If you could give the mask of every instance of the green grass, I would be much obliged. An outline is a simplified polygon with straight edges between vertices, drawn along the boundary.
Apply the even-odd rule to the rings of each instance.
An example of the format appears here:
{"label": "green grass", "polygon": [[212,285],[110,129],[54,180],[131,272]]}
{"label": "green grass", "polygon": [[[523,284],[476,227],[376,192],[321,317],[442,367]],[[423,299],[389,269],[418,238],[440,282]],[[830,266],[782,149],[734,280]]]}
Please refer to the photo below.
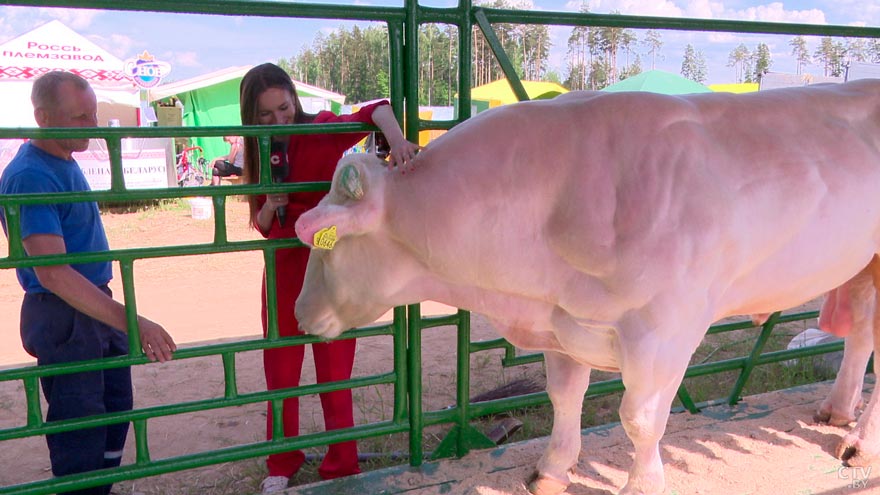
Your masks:
{"label": "green grass", "polygon": [[140,214],[139,219],[150,218],[155,212],[168,211],[180,211],[189,210],[189,205],[184,198],[172,198],[168,199],[155,199],[138,201],[122,202],[102,202],[98,204],[101,211],[115,214],[136,213]]}

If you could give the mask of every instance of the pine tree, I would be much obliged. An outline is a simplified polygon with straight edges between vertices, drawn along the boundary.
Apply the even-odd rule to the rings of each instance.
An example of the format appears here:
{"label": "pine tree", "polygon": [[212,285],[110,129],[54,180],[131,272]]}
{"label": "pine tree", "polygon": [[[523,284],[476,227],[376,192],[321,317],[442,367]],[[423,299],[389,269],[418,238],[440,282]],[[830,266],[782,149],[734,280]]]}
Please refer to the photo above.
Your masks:
{"label": "pine tree", "polygon": [[681,68],[681,73],[683,77],[687,78],[699,83],[702,83],[706,80],[708,72],[707,65],[703,52],[697,52],[691,44],[687,44]]}
{"label": "pine tree", "polygon": [[752,55],[748,48],[743,44],[741,44],[729,54],[727,66],[735,68],[735,79],[737,83],[748,82],[749,74],[749,66]]}
{"label": "pine tree", "polygon": [[806,65],[810,63],[811,58],[807,49],[806,41],[803,36],[797,36],[790,41],[789,44],[792,48],[792,54],[798,62],[797,67],[797,74],[803,74],[803,71]]}
{"label": "pine tree", "polygon": [[651,57],[651,68],[653,71],[656,67],[656,60],[662,46],[663,46],[662,37],[660,33],[652,29],[647,31],[643,42],[649,49],[648,53]]}
{"label": "pine tree", "polygon": [[760,82],[761,77],[768,72],[772,64],[771,53],[768,45],[762,42],[763,43],[759,43],[754,53],[753,52],[754,61],[753,65],[754,69],[753,77],[751,82]]}

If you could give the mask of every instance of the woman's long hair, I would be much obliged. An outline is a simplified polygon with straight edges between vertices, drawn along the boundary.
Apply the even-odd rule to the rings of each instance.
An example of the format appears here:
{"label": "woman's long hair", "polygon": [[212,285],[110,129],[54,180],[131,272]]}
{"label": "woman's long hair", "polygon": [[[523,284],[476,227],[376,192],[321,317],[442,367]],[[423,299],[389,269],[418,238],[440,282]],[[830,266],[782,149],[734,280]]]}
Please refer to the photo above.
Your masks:
{"label": "woman's long hair", "polygon": [[[241,121],[243,125],[258,125],[258,97],[269,88],[278,88],[287,91],[292,97],[295,108],[295,123],[311,123],[316,116],[304,112],[290,75],[278,66],[271,63],[265,63],[254,67],[247,72],[240,83],[240,101]],[[254,137],[245,137],[244,142],[244,182],[251,184],[260,182],[260,161],[258,140]],[[258,209],[256,196],[248,195],[251,226],[254,226]]]}

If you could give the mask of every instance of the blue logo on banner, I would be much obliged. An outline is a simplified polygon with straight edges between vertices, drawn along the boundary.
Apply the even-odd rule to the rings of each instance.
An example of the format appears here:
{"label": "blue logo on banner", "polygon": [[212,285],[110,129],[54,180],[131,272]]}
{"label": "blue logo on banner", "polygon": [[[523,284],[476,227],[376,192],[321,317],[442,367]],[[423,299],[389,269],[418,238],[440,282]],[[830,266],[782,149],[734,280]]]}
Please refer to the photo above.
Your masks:
{"label": "blue logo on banner", "polygon": [[124,71],[125,76],[132,80],[136,85],[142,88],[152,88],[159,84],[162,78],[166,77],[171,72],[171,67],[168,63],[155,60],[155,57],[145,51],[135,59],[128,59],[125,63]]}

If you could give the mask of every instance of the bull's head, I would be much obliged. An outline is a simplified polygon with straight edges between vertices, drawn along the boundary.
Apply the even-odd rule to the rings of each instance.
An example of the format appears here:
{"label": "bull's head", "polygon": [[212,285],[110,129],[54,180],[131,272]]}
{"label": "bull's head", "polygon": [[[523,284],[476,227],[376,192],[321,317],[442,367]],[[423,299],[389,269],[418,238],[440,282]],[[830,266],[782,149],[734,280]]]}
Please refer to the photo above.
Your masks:
{"label": "bull's head", "polygon": [[298,239],[312,247],[302,290],[296,302],[296,316],[301,329],[308,333],[329,338],[336,337],[346,329],[371,323],[391,307],[384,291],[388,284],[377,283],[377,277],[383,276],[387,267],[379,268],[378,263],[388,255],[387,242],[374,233],[380,229],[383,217],[385,168],[382,161],[373,155],[356,154],[343,157],[337,165],[330,191],[317,206],[301,215],[295,226]]}

